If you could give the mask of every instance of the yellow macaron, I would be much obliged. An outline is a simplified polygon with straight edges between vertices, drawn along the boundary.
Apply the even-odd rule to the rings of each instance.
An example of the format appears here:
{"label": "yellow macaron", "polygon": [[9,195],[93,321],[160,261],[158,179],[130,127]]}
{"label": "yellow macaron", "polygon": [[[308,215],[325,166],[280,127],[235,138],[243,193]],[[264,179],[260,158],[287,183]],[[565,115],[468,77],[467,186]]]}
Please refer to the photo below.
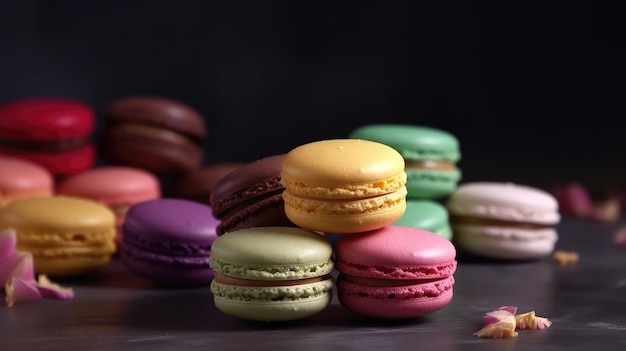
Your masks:
{"label": "yellow macaron", "polygon": [[281,181],[285,188],[283,195],[286,216],[295,224],[309,230],[332,233],[345,234],[374,230],[393,223],[403,215],[406,208],[406,176],[403,157],[393,148],[377,142],[355,139],[330,139],[305,144],[295,148],[286,154],[282,164]]}
{"label": "yellow macaron", "polygon": [[113,212],[106,207],[90,200],[70,197],[54,196],[23,199],[12,202],[0,213],[0,230],[8,228],[15,229],[17,236],[17,249],[33,253],[35,268],[36,273],[54,276],[72,276],[84,274],[100,268],[108,264],[111,256],[115,250],[114,240],[115,232],[115,218]]}

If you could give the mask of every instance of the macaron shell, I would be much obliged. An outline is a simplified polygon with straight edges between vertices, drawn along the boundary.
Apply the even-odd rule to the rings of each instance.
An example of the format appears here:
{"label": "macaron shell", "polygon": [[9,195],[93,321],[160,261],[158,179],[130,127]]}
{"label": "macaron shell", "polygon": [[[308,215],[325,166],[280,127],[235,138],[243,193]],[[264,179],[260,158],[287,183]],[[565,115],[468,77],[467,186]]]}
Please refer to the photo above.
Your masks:
{"label": "macaron shell", "polygon": [[550,194],[542,190],[527,186],[508,183],[484,182],[464,183],[452,194],[447,203],[448,210],[452,215],[494,219],[519,222],[551,225],[560,222],[557,200]]}
{"label": "macaron shell", "polygon": [[27,197],[44,196],[51,196],[53,191],[53,178],[51,173],[41,166],[35,163],[22,159],[10,157],[0,157],[0,208],[4,202]]}
{"label": "macaron shell", "polygon": [[432,232],[450,240],[452,236],[452,231],[449,222],[449,216],[446,208],[437,202],[426,200],[406,200],[406,210],[403,216],[392,224],[396,226],[403,226],[423,229]]}
{"label": "macaron shell", "polygon": [[147,125],[174,131],[183,134],[187,135],[197,140],[202,140],[206,138],[206,126],[203,118],[196,110],[181,102],[165,98],[153,96],[127,96],[112,101],[107,107],[105,114],[106,122],[113,123],[125,123]]}
{"label": "macaron shell", "polygon": [[356,313],[379,318],[412,318],[432,313],[443,308],[451,302],[453,295],[454,278],[450,276],[445,279],[403,286],[394,287],[366,286],[349,282],[342,278],[340,273],[337,284],[337,295],[342,306]]}
{"label": "macaron shell", "polygon": [[243,319],[261,321],[285,321],[299,319],[311,316],[320,312],[328,306],[332,299],[332,289],[333,283],[331,278],[320,282],[300,285],[269,287],[245,287],[228,285],[212,282],[211,288],[214,298],[215,306],[223,313]]}
{"label": "macaron shell", "polygon": [[143,242],[171,244],[176,243],[192,245],[210,246],[216,237],[215,228],[219,224],[217,220],[213,218],[211,208],[206,205],[182,199],[161,198],[142,202],[133,206],[128,210],[123,227],[124,235],[128,234],[132,237]]}
{"label": "macaron shell", "polygon": [[322,232],[345,234],[359,233],[377,229],[392,224],[404,214],[406,207],[406,190],[401,191],[383,196],[361,200],[334,202],[327,202],[292,196],[288,190],[283,193],[283,198],[285,202],[285,213],[292,222],[305,229]]}
{"label": "macaron shell", "polygon": [[127,244],[122,246],[120,253],[121,258],[124,264],[130,271],[139,276],[147,279],[164,286],[178,286],[183,287],[204,286],[209,285],[214,276],[214,272],[209,266],[209,258],[210,252],[204,257],[182,256],[171,255],[148,251]]}
{"label": "macaron shell", "polygon": [[258,280],[291,280],[322,276],[330,273],[335,265],[331,259],[332,251],[332,246],[328,240],[319,234],[299,228],[281,227],[256,227],[231,232],[218,238],[212,245],[211,266],[215,271],[228,276]]}
{"label": "macaron shell", "polygon": [[363,277],[385,279],[431,279],[451,276],[456,271],[456,250],[451,242],[433,233],[421,229],[396,226],[387,226],[375,231],[342,237],[335,245],[336,267],[342,273]]}
{"label": "macaron shell", "polygon": [[370,140],[382,143],[390,146],[399,152],[406,160],[413,161],[424,161],[431,160],[455,162],[460,159],[459,143],[456,137],[445,131],[434,128],[422,126],[398,124],[375,124],[360,127],[350,133],[349,138]]}
{"label": "macaron shell", "polygon": [[[338,186],[346,188],[350,185],[369,185],[394,179],[400,175],[404,174],[404,161],[399,153],[390,147],[376,142],[353,139],[333,139],[314,142],[297,147],[288,152],[282,164],[282,178],[294,184],[301,183],[308,187],[333,188]],[[390,192],[382,187],[381,193]]]}
{"label": "macaron shell", "polygon": [[516,227],[504,227],[485,225],[464,225],[458,224],[454,226],[455,237],[454,241],[460,250],[479,256],[499,259],[516,260],[533,260],[545,257],[552,253],[558,238],[557,231],[553,228],[547,228],[535,229]]}
{"label": "macaron shell", "polygon": [[[56,277],[74,277],[93,273],[107,266],[111,260],[111,254],[115,251],[112,249],[105,254],[74,255],[70,252],[60,253],[56,256],[52,257],[48,257],[37,252],[33,252],[34,260],[34,268],[36,273]],[[21,250],[29,251],[31,249],[25,248]]]}
{"label": "macaron shell", "polygon": [[140,202],[154,199],[160,197],[160,185],[158,180],[155,176],[148,172],[140,169],[128,167],[101,167],[92,169],[73,176],[62,181],[57,188],[57,194],[87,198],[104,204],[113,207],[127,205],[131,205]]}
{"label": "macaron shell", "polygon": [[58,98],[28,98],[8,103],[0,106],[0,136],[5,138],[32,141],[51,141],[86,137],[93,131],[95,123],[94,112],[90,107],[78,101]]}
{"label": "macaron shell", "polygon": [[59,196],[24,199],[12,202],[0,214],[0,223],[4,227],[14,227],[18,232],[18,237],[20,232],[31,233],[54,233],[79,232],[84,234],[106,232],[112,231],[115,219],[113,214],[108,208],[93,201],[79,198]]}
{"label": "macaron shell", "polygon": [[199,145],[191,139],[168,130],[121,124],[109,127],[104,133],[102,141],[102,152],[112,163],[132,166],[144,169],[159,174],[181,174],[198,168],[204,159],[203,151]]}
{"label": "macaron shell", "polygon": [[441,169],[406,168],[407,180],[406,185],[408,192],[407,199],[435,199],[447,196],[457,189],[457,185],[461,178],[461,171],[458,169],[445,170]]}

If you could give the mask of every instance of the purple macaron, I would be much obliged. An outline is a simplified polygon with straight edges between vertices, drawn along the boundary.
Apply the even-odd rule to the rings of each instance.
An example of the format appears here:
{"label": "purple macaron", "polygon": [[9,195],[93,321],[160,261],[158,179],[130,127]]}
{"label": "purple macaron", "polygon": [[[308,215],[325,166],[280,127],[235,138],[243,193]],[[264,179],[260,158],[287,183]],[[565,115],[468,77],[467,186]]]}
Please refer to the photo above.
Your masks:
{"label": "purple macaron", "polygon": [[209,285],[215,274],[208,264],[213,241],[217,238],[216,231],[219,221],[213,217],[211,207],[187,200],[163,198],[140,203],[131,207],[128,212],[122,228],[123,238],[120,249],[121,260],[128,270],[159,285],[187,287]]}

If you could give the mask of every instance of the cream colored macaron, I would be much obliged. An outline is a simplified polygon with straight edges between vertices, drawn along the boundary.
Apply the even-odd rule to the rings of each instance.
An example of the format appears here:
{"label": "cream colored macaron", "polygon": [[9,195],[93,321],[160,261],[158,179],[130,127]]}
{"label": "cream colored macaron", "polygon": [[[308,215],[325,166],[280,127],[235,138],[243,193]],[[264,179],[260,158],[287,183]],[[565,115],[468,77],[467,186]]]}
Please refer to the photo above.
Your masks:
{"label": "cream colored macaron", "polygon": [[342,234],[355,233],[377,229],[393,223],[403,215],[406,208],[406,174],[404,170],[404,160],[398,152],[389,146],[377,142],[355,139],[331,139],[304,144],[288,152],[282,163],[281,183],[286,187],[283,196],[287,217],[294,223],[309,230]]}
{"label": "cream colored macaron", "polygon": [[455,236],[454,241],[461,250],[480,256],[502,259],[524,260],[541,258],[551,253],[558,238],[555,226],[560,220],[557,201],[553,196],[542,190],[529,186],[510,183],[486,182],[464,183],[452,194],[447,203]]}

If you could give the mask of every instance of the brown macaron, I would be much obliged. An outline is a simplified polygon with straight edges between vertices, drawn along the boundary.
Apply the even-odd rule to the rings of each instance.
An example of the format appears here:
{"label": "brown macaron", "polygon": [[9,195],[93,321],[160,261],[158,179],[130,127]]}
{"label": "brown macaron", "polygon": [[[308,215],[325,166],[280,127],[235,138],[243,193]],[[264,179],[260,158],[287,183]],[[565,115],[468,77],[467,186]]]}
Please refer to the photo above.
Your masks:
{"label": "brown macaron", "polygon": [[160,97],[142,96],[131,96],[118,99],[110,103],[105,113],[105,129],[101,147],[106,158],[113,163],[133,166],[147,170],[159,175],[176,174],[185,173],[198,168],[201,164],[203,159],[202,143],[206,137],[206,130],[205,121],[199,113],[190,107],[180,102]]}
{"label": "brown macaron", "polygon": [[236,230],[253,227],[280,226],[292,227],[296,226],[286,217],[282,195],[284,188],[280,181],[281,173],[281,165],[285,155],[281,154],[264,158],[241,166],[222,178],[213,188],[211,195],[211,206],[214,217],[222,221],[215,231],[220,235]]}
{"label": "brown macaron", "polygon": [[222,162],[218,163],[210,164],[186,174],[172,183],[167,193],[169,197],[180,198],[211,205],[210,199],[211,193],[213,188],[218,181],[231,172],[244,164],[239,162]]}

